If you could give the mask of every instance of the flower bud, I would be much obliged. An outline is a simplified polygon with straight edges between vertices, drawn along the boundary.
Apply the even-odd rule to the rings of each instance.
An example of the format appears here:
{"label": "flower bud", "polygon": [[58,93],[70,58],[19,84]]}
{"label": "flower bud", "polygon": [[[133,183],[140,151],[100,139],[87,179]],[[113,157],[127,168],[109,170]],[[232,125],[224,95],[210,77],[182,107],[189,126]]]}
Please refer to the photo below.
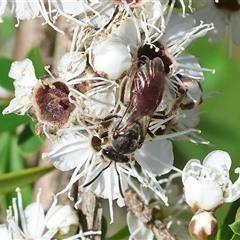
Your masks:
{"label": "flower bud", "polygon": [[189,232],[193,239],[204,240],[209,238],[207,237],[214,236],[217,232],[218,225],[216,219],[212,212],[208,212],[204,211],[205,212],[196,213],[192,218],[189,224]]}
{"label": "flower bud", "polygon": [[130,68],[131,64],[131,56],[129,52],[128,47],[124,44],[120,38],[114,37],[109,37],[98,44],[93,50],[93,61],[92,63],[97,72],[100,76],[106,77],[109,79],[115,80],[121,77],[122,73]]}
{"label": "flower bud", "polygon": [[52,209],[51,214],[48,219],[46,225],[47,228],[50,229],[58,229],[58,231],[56,235],[58,236],[66,235],[70,236],[75,234],[77,231],[79,224],[78,225],[79,220],[75,211],[68,205],[57,205]]}

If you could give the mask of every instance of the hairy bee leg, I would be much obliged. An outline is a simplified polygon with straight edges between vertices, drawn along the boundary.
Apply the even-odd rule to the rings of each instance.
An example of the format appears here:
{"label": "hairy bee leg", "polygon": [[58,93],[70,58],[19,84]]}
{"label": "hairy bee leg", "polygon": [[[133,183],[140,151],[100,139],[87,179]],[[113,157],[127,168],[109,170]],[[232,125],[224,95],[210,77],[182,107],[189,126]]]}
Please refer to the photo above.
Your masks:
{"label": "hairy bee leg", "polygon": [[124,96],[125,98],[125,92],[128,78],[124,78],[122,81],[122,82],[120,86],[120,100],[124,105],[125,102]]}
{"label": "hairy bee leg", "polygon": [[[125,106],[127,106],[129,104],[131,91],[132,80],[128,77],[126,77],[121,80],[122,81],[120,85],[120,102]],[[125,96],[128,95],[128,97]]]}

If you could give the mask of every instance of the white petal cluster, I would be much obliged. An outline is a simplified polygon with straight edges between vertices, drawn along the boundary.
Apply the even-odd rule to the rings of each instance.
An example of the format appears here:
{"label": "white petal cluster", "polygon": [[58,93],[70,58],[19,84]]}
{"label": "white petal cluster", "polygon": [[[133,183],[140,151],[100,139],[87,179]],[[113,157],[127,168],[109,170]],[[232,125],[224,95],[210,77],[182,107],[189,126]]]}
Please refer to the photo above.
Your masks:
{"label": "white petal cluster", "polygon": [[5,110],[4,108],[3,114],[8,114],[13,112],[20,115],[23,115],[28,111],[32,104],[31,103],[31,97],[34,86],[36,85],[38,81],[35,75],[35,70],[32,63],[30,59],[26,59],[22,61],[17,61],[12,63],[9,73],[9,77],[15,79],[14,83],[15,91],[15,98],[11,100],[10,104]]}
{"label": "white petal cluster", "polygon": [[[91,231],[87,232],[83,232],[79,224],[79,220],[76,211],[72,209],[69,205],[61,205],[57,204],[56,197],[48,210],[46,215],[40,201],[41,190],[39,190],[36,201],[28,205],[25,209],[23,208],[22,195],[19,188],[16,190],[17,194],[17,200],[15,197],[12,201],[12,204],[7,211],[7,224],[0,224],[0,238],[8,240],[20,239],[25,240],[31,239],[35,240],[39,239],[50,240],[56,237],[67,240],[81,239],[85,236],[98,234],[99,236],[102,232]],[[79,232],[77,233],[78,228]]]}
{"label": "white petal cluster", "polygon": [[[234,184],[230,179],[229,171],[231,166],[231,159],[228,153],[220,150],[216,150],[208,154],[205,158],[202,165],[199,160],[193,159],[189,161],[186,165],[183,170],[182,180],[184,187],[184,192],[186,201],[191,208],[195,211],[205,210],[206,211],[213,211],[219,207],[226,202],[232,202],[240,197],[239,182],[240,184],[240,176]],[[234,171],[239,174],[240,169],[238,168]]]}
{"label": "white petal cluster", "polygon": [[[37,120],[36,129],[37,134],[44,134],[53,141],[51,152],[43,153],[43,158],[52,162],[54,166],[62,171],[75,170],[67,186],[58,195],[70,190],[75,182],[81,178],[80,193],[75,203],[76,207],[88,190],[94,191],[97,196],[108,199],[111,219],[113,221],[113,199],[120,206],[124,206],[124,193],[128,186],[130,176],[135,178],[144,186],[150,189],[168,206],[168,199],[157,178],[162,175],[170,172],[173,167],[173,153],[172,142],[168,139],[194,132],[198,119],[197,106],[202,102],[202,92],[200,83],[203,79],[203,71],[208,70],[201,67],[195,56],[183,53],[184,49],[194,40],[205,35],[209,31],[213,29],[213,25],[201,23],[197,25],[195,20],[189,15],[184,16],[171,13],[173,5],[168,8],[168,1],[100,1],[73,1],[71,5],[66,1],[48,1],[46,7],[41,0],[36,5],[29,1],[17,4],[11,10],[18,20],[28,19],[30,15],[18,11],[23,7],[33,17],[42,16],[46,22],[59,31],[54,24],[59,16],[65,17],[74,28],[71,47],[70,51],[62,56],[59,61],[56,74],[48,72],[48,76],[36,80],[33,66],[30,60],[25,60],[18,63],[14,62],[9,76],[13,78],[16,86],[15,97],[3,113],[16,112],[22,114],[28,113],[33,119]],[[115,128],[124,115],[127,119],[120,136],[126,136],[129,130],[137,134],[139,143],[137,149],[129,153],[120,155],[121,160],[108,158],[103,152],[109,147],[113,146]],[[159,74],[162,85],[158,90],[161,98],[155,99],[159,104],[152,113],[148,113],[148,104],[142,108],[138,101],[142,90],[138,88],[136,77],[141,69],[144,76],[140,78],[139,82],[146,81],[142,86],[146,88],[156,80],[155,73]],[[156,58],[161,64],[161,69],[147,69],[147,64],[152,63]],[[148,102],[148,96],[144,96],[144,102]],[[1,4],[0,9],[10,6]],[[141,136],[145,131],[147,136]],[[28,69],[27,76],[24,69]],[[26,77],[31,80],[25,82]],[[120,151],[116,151],[117,157]]]}
{"label": "white petal cluster", "polygon": [[15,0],[11,1],[3,0],[0,4],[0,22],[2,22],[2,17],[8,9],[15,18],[16,18],[17,22],[16,26],[19,26],[21,20],[28,20],[41,17],[45,20],[45,23],[49,24],[52,28],[61,33],[64,34],[64,31],[58,28],[55,24],[58,17],[62,16],[69,20],[82,26],[90,25],[93,27],[97,27],[99,28],[105,26],[109,22],[112,17],[115,10],[116,6],[112,1],[97,1],[93,0],[89,1],[80,1],[76,0],[71,2],[71,4],[65,0],[58,1],[52,0],[47,1],[47,5],[44,0],[29,1],[31,0],[21,1]]}
{"label": "white petal cluster", "polygon": [[[21,189],[17,189],[17,199],[13,199],[13,204],[7,212],[7,225],[1,225],[0,233],[1,239],[51,239],[58,231],[58,226],[53,228],[46,229],[46,224],[49,214],[51,214],[51,207],[48,212],[45,216],[44,210],[40,202],[40,196],[41,192],[39,192],[37,197],[37,201],[29,205],[23,210],[22,196],[20,190]],[[55,201],[52,206],[57,205]],[[21,223],[21,228],[19,225],[19,220]],[[1,238],[5,236],[8,238]]]}
{"label": "white petal cluster", "polygon": [[[53,142],[52,150],[48,153],[43,153],[43,158],[52,162],[55,167],[63,171],[71,170],[75,168],[74,172],[66,188],[57,195],[61,194],[71,189],[72,185],[82,177],[87,178],[79,187],[83,193],[75,205],[77,206],[84,196],[84,195],[90,188],[94,191],[96,195],[109,200],[110,216],[113,221],[113,200],[117,200],[117,202],[120,207],[124,206],[122,195],[128,187],[128,177],[130,176],[134,177],[142,184],[150,189],[163,200],[163,201],[167,206],[167,200],[164,191],[156,179],[156,177],[166,173],[170,171],[173,163],[173,156],[172,145],[170,141],[164,140],[153,142],[146,142],[141,149],[137,150],[134,156],[139,164],[142,168],[142,174],[139,173],[133,161],[128,167],[126,164],[115,162],[110,162],[102,158],[101,152],[97,152],[92,144],[94,137],[90,129],[85,128],[81,131],[88,131],[91,137],[87,137],[80,133],[81,129],[77,128],[72,130],[62,131],[62,135]],[[94,178],[98,178],[95,181],[91,182]],[[146,163],[146,157],[148,160]]]}

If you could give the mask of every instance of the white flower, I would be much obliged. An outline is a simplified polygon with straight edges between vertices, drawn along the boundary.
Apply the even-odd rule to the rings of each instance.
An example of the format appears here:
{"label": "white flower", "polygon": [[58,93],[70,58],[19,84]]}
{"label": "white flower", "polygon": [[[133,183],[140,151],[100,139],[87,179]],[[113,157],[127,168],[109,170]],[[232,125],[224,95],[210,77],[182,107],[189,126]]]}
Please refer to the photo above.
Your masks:
{"label": "white flower", "polygon": [[[236,200],[240,197],[240,176],[238,180],[233,184],[229,178],[229,172],[231,165],[231,159],[227,152],[216,150],[207,155],[204,160],[202,166],[199,160],[193,159],[189,161],[186,165],[183,170],[182,180],[184,187],[184,192],[186,201],[191,208],[195,211],[204,210],[213,211],[219,207],[226,202],[232,202]],[[239,174],[240,173],[240,169],[238,168],[234,171]]]}
{"label": "white flower", "polygon": [[24,1],[20,1],[14,0],[12,1],[8,1],[8,3],[11,13],[17,17],[15,18],[19,21],[20,20],[27,20],[35,18],[39,16],[39,12],[41,11],[42,7],[39,1],[30,1],[28,0]]}
{"label": "white flower", "polygon": [[[90,189],[94,191],[97,196],[108,199],[109,203],[111,220],[113,221],[113,210],[112,201],[116,199],[119,206],[123,206],[123,196],[128,184],[128,176],[132,176],[138,179],[139,182],[153,191],[167,204],[167,199],[162,188],[155,178],[170,171],[173,163],[173,155],[171,142],[164,140],[151,142],[147,140],[144,144],[143,147],[132,154],[131,159],[136,159],[128,162],[123,162],[111,161],[102,155],[102,150],[106,147],[101,145],[101,140],[95,136],[94,129],[97,127],[78,127],[59,131],[63,134],[53,142],[52,150],[48,153],[43,153],[43,158],[51,161],[54,165],[56,167],[63,171],[66,171],[75,168],[74,172],[66,188],[57,195],[61,194],[71,189],[72,185],[81,178],[85,176],[85,180],[80,187],[82,193],[75,205],[77,206],[84,196],[85,193]],[[142,168],[142,173],[138,173],[137,169],[134,165],[136,160],[137,161]]]}
{"label": "white flower", "polygon": [[226,27],[228,27],[228,33],[230,48],[231,46],[231,40],[236,44],[240,45],[240,36],[239,32],[240,24],[240,3],[236,0],[228,1],[220,0],[218,1],[214,0],[209,1],[202,1],[206,3],[204,6],[199,8],[193,15],[198,21],[203,21],[207,23],[214,23],[214,30],[208,33],[210,42],[215,42],[221,39],[225,34]]}
{"label": "white flower", "polygon": [[70,14],[75,16],[85,12],[88,8],[88,3],[85,1],[72,0],[70,5],[68,0],[60,0],[62,1],[51,0],[51,2],[56,9],[61,13]]}
{"label": "white flower", "polygon": [[[37,197],[37,201],[29,205],[24,209],[22,203],[22,196],[20,190],[21,189],[17,189],[17,199],[13,199],[13,204],[7,212],[7,223],[8,227],[7,227],[9,239],[50,239],[57,233],[58,229],[57,227],[51,229],[45,230],[46,225],[46,221],[48,217],[51,212],[51,209],[45,216],[43,208],[40,202],[40,196],[41,192],[38,193]],[[0,230],[0,237],[2,233],[3,235],[3,230],[6,234],[6,228]],[[21,223],[21,228],[19,225],[19,220]],[[56,205],[55,201],[52,206]]]}
{"label": "white flower", "polygon": [[[197,25],[195,20],[192,16],[188,15],[184,18],[180,15],[172,14],[167,25],[166,29],[166,33],[158,40],[161,44],[159,47],[164,47],[166,56],[163,55],[164,58],[169,58],[172,63],[172,67],[170,64],[168,67],[171,73],[174,75],[178,73],[182,76],[187,77],[194,79],[202,80],[203,76],[202,71],[207,69],[202,69],[199,64],[197,60],[194,56],[187,54],[182,56],[182,52],[196,39],[204,36],[208,32],[214,28],[211,24],[203,24]],[[156,44],[157,47],[159,46]]]}
{"label": "white flower", "polygon": [[[56,197],[46,214],[40,202],[41,189],[38,193],[36,202],[31,203],[23,210],[22,196],[19,188],[16,190],[17,194],[17,199],[13,198],[13,205],[7,211],[7,225],[4,224],[0,225],[0,238],[9,240],[20,239],[26,240],[30,239],[37,240],[37,239],[50,240],[57,236],[63,239],[68,240],[72,240],[82,238],[89,235],[102,234],[98,231],[83,232],[79,224],[79,220],[76,211],[72,209],[69,205],[57,205]],[[79,232],[75,234],[77,231],[79,227]]]}
{"label": "white flower", "polygon": [[[195,127],[198,122],[198,114],[194,114],[191,122],[184,124],[183,114],[180,109],[191,109],[198,105],[202,102],[202,91],[200,83],[203,79],[203,71],[210,71],[212,70],[202,68],[194,56],[187,54],[182,54],[186,47],[195,39],[204,35],[214,27],[210,24],[201,24],[197,27],[195,19],[189,15],[184,18],[180,15],[175,15],[173,13],[167,21],[167,26],[165,30],[165,34],[161,35],[157,40],[150,44],[143,39],[143,41],[147,43],[141,47],[142,42],[139,38],[139,32],[141,31],[133,19],[128,19],[122,22],[116,33],[118,37],[120,37],[128,47],[133,58],[144,61],[143,55],[152,59],[157,57],[161,59],[164,65],[166,82],[162,100],[156,112],[160,117],[164,112],[165,116],[164,120],[153,120],[150,124],[150,130],[160,136],[163,133],[158,134],[158,129],[163,128],[169,129],[168,125],[172,125],[175,130],[179,128],[180,125],[185,127],[180,127],[182,132],[177,135],[189,134],[192,131],[198,131],[195,129],[191,129],[193,125]],[[179,118],[181,118],[183,124],[179,123],[178,127],[176,127]],[[124,34],[129,31],[130,28],[131,35]],[[200,142],[207,143],[203,139],[199,139]],[[190,111],[186,115],[191,116]],[[172,119],[171,124],[169,124],[171,119]],[[172,132],[177,132],[173,130]]]}
{"label": "white flower", "polygon": [[3,110],[3,114],[8,114],[13,112],[19,114],[19,115],[23,115],[28,111],[32,104],[31,103],[31,98],[33,89],[36,84],[37,84],[38,80],[35,75],[35,71],[32,63],[30,59],[26,59],[22,61],[16,61],[12,63],[9,74],[9,78],[10,77],[16,80],[14,81],[15,93],[15,98],[11,100],[10,105],[6,108]]}
{"label": "white flower", "polygon": [[59,77],[66,80],[67,81],[69,81],[80,75],[85,70],[87,62],[85,57],[84,54],[77,52],[67,52],[60,58],[57,65],[58,73]]}
{"label": "white flower", "polygon": [[[139,198],[143,201],[145,205],[152,209],[156,212],[154,213],[159,212],[158,216],[162,217],[158,220],[161,220],[170,234],[177,237],[177,238],[186,240],[191,238],[190,237],[187,230],[190,213],[190,210],[187,205],[184,201],[182,191],[177,184],[173,183],[173,182],[182,175],[175,173],[170,175],[168,176],[170,177],[159,180],[159,182],[163,188],[168,199],[169,206],[166,206],[162,200],[158,198],[156,194],[143,186],[138,184],[132,178],[129,182],[130,185],[136,193]],[[129,239],[134,239],[138,240],[145,239],[153,239],[153,234],[152,230],[146,227],[143,222],[136,218],[130,210],[127,214],[127,221],[130,233],[131,234]]]}
{"label": "white flower", "polygon": [[84,55],[80,53],[72,52],[71,53],[67,53],[59,60],[58,69],[58,74],[53,74],[49,72],[49,76],[45,76],[39,80],[36,78],[34,68],[31,60],[27,59],[20,61],[13,62],[10,69],[9,76],[14,79],[15,93],[15,98],[11,100],[10,104],[7,108],[3,110],[3,114],[8,114],[12,112],[22,115],[27,112],[34,119],[38,121],[36,129],[38,134],[50,132],[54,133],[58,128],[62,128],[72,124],[76,116],[79,98],[71,90],[72,83],[71,80],[74,79],[75,84],[80,82],[75,79],[85,70],[86,64],[86,59]]}
{"label": "white flower", "polygon": [[166,25],[165,20],[164,14],[165,14],[167,7],[167,1],[141,1],[143,2],[143,6],[136,8],[135,7],[133,11],[136,16],[137,16],[136,19],[137,23],[144,33],[144,40],[143,44],[150,44],[150,45],[162,36],[165,30]]}
{"label": "white flower", "polygon": [[51,11],[55,12],[56,10],[56,16],[60,15],[73,22],[80,26],[87,26],[89,25],[94,28],[100,28],[105,26],[111,19],[114,13],[116,7],[114,1],[106,1],[102,0],[97,1],[93,0],[88,1],[84,0],[85,1],[73,0],[70,5],[68,0],[55,1],[57,0],[49,0],[52,4],[54,9]]}
{"label": "white flower", "polygon": [[14,0],[12,1],[7,1],[9,8],[11,12],[16,18],[17,22],[16,26],[19,26],[20,20],[28,20],[36,18],[42,16],[45,20],[47,24],[49,24],[52,28],[61,33],[65,33],[64,32],[55,26],[51,21],[49,17],[49,12],[46,10],[45,5],[43,0],[35,1],[28,0],[22,1]]}
{"label": "white flower", "polygon": [[112,35],[116,35],[119,39],[120,38],[123,43],[124,43],[128,50],[131,55],[136,58],[137,56],[138,49],[141,43],[140,29],[139,28],[135,20],[131,18],[127,18],[122,21],[120,25],[117,29],[115,33]]}
{"label": "white flower", "polygon": [[[103,171],[99,178],[88,186],[83,188],[83,186],[93,180],[100,173],[102,169],[109,165],[109,163],[104,161],[99,153],[94,150],[95,144],[101,144],[99,143],[95,143],[96,138],[91,135],[88,137],[81,133],[81,129],[76,129],[76,131],[72,130],[68,130],[59,138],[55,140],[53,144],[52,150],[48,153],[43,154],[43,158],[47,160],[51,160],[55,167],[63,171],[66,171],[75,168],[74,172],[68,184],[65,189],[61,192],[56,195],[58,195],[65,192],[71,188],[73,184],[81,178],[86,176],[86,179],[80,188],[83,192],[78,202],[80,202],[84,196],[85,192],[91,188],[98,196],[109,199],[110,209],[110,215],[113,220],[113,212],[112,201],[119,198],[122,198],[119,192],[121,187],[124,192],[127,186],[122,182],[126,180],[126,176],[121,176],[124,174],[120,172],[120,185],[119,187],[118,176],[116,172],[115,167],[112,166]],[[80,168],[82,170],[79,172]],[[77,202],[75,205],[77,206]],[[119,203],[121,205],[123,204]]]}
{"label": "white flower", "polygon": [[90,14],[86,17],[88,17],[88,19],[86,22],[90,24],[93,28],[102,28],[110,22],[113,16],[116,9],[116,6],[115,1],[108,1],[102,0],[96,1],[92,0],[91,5],[90,3],[90,8],[92,8],[94,14]]}

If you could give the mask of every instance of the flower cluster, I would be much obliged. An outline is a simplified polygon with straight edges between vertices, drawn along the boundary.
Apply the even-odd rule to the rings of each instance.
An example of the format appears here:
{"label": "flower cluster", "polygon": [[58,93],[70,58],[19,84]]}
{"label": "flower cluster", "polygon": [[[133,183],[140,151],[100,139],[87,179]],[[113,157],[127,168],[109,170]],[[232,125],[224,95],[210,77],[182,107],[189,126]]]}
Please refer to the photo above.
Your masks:
{"label": "flower cluster", "polygon": [[[14,80],[15,96],[4,110],[3,114],[15,113],[19,115],[28,114],[36,123],[35,132],[39,135],[44,134],[52,142],[51,150],[42,154],[43,159],[49,161],[58,169],[62,171],[74,170],[72,176],[64,189],[56,194],[55,200],[62,193],[71,192],[74,183],[78,182],[78,198],[74,199],[76,209],[90,189],[99,197],[108,199],[111,223],[114,219],[113,206],[114,199],[120,207],[125,205],[125,193],[130,185],[143,198],[146,205],[150,204],[150,200],[160,198],[161,204],[156,200],[153,208],[172,205],[173,199],[183,206],[182,195],[168,198],[171,181],[164,187],[159,177],[173,170],[181,172],[186,201],[195,214],[189,227],[195,228],[196,217],[210,215],[210,223],[215,221],[214,212],[225,202],[231,202],[239,198],[239,180],[233,184],[229,179],[230,158],[223,152],[214,152],[207,156],[202,166],[198,160],[190,160],[182,172],[173,166],[174,159],[172,140],[188,140],[195,143],[209,143],[198,136],[196,127],[199,121],[198,107],[203,101],[203,91],[201,84],[204,79],[203,72],[213,70],[202,67],[195,56],[185,53],[185,49],[196,39],[210,34],[212,41],[222,36],[225,28],[222,23],[229,25],[230,33],[234,42],[239,43],[239,38],[236,33],[239,5],[237,0],[230,4],[223,0],[209,2],[193,14],[187,14],[183,0],[179,1],[183,9],[181,13],[172,13],[176,1],[158,0],[143,1],[121,0],[110,1],[102,0],[74,1],[70,4],[66,1],[10,1],[5,0],[0,2],[0,22],[7,8],[16,17],[18,26],[21,20],[41,18],[55,30],[63,34],[63,30],[58,28],[56,24],[59,16],[67,19],[72,40],[70,49],[58,61],[55,74],[45,67],[47,75],[37,79],[34,67],[30,59],[13,62],[8,75]],[[50,239],[60,232],[61,223],[54,225],[49,216],[55,212],[55,205],[51,207],[47,215],[43,214],[38,201],[37,206],[44,222],[38,233],[32,232],[25,220],[28,215],[23,211],[22,206],[18,205],[23,229],[19,230],[16,201],[8,213],[8,226],[1,226],[0,234],[5,234],[10,238],[38,238],[47,235],[46,239]],[[153,238],[153,234],[139,225],[129,213],[128,218],[131,237]],[[204,12],[215,7],[220,17],[203,21]],[[163,216],[163,221],[170,233],[174,229],[177,221]],[[221,165],[212,164],[213,156],[220,156],[223,161]],[[141,190],[138,191],[133,181],[137,181]],[[180,209],[174,206],[174,214],[178,213]],[[201,194],[211,191],[211,196]],[[167,214],[174,218],[173,211]],[[80,230],[78,237],[84,236]],[[195,236],[196,232],[189,230]]]}
{"label": "flower cluster", "polygon": [[[0,225],[0,238],[3,239],[13,240],[14,239],[41,239],[50,240],[57,237],[61,237],[61,239],[70,240],[78,239],[88,235],[101,234],[100,232],[94,232],[92,231],[83,233],[79,224],[79,220],[75,211],[68,205],[58,205],[56,199],[52,204],[46,214],[44,214],[44,210],[40,202],[41,190],[38,193],[36,202],[34,202],[29,205],[24,209],[23,207],[22,196],[19,188],[16,190],[17,194],[17,200],[15,197],[13,200],[12,205],[7,212],[7,225],[3,224]],[[76,232],[79,228],[79,233]]]}
{"label": "flower cluster", "polygon": [[[129,176],[137,178],[140,183],[154,191],[168,206],[168,200],[156,177],[169,172],[173,167],[173,153],[171,139],[179,137],[193,141],[203,141],[196,136],[194,127],[198,124],[197,106],[203,101],[201,84],[204,69],[199,64],[195,56],[183,53],[184,49],[195,39],[203,36],[209,31],[213,29],[213,25],[202,23],[198,25],[192,16],[172,13],[173,5],[168,8],[167,3],[156,1],[140,1],[139,3],[120,1],[110,3],[106,1],[95,3],[81,3],[77,1],[74,9],[70,9],[68,5],[53,2],[53,7],[47,16],[43,10],[43,4],[36,16],[41,13],[48,23],[49,18],[59,14],[67,17],[74,28],[71,51],[62,56],[58,63],[58,72],[53,74],[48,71],[48,75],[37,80],[31,60],[27,59],[13,63],[8,76],[14,79],[15,91],[15,97],[3,112],[4,115],[13,112],[22,115],[27,113],[36,123],[36,133],[48,136],[53,141],[52,150],[48,153],[44,153],[43,158],[52,162],[54,166],[63,171],[75,169],[68,185],[58,195],[70,190],[73,184],[80,178],[84,179],[79,187],[81,193],[76,203],[76,207],[90,188],[96,195],[109,200],[110,216],[113,221],[112,201],[116,199],[119,206],[124,206],[124,193],[128,186]],[[141,165],[140,172],[136,166]]]}

